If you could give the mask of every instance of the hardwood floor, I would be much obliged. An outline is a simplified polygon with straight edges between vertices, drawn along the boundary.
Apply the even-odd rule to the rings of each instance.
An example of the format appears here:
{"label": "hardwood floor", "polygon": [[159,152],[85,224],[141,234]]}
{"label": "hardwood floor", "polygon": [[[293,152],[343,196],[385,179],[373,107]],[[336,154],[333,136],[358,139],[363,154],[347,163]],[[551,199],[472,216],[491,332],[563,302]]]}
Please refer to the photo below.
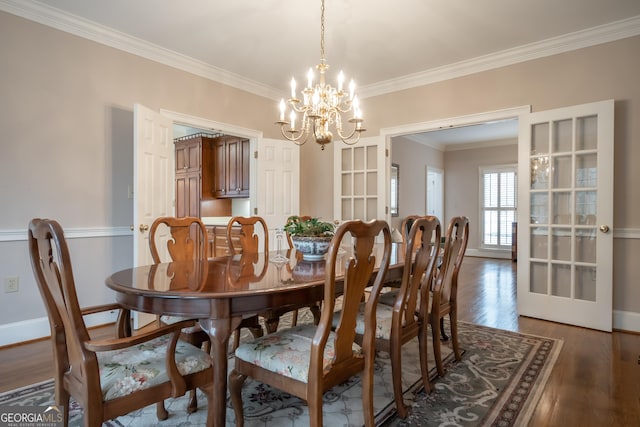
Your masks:
{"label": "hardwood floor", "polygon": [[[599,426],[640,426],[640,335],[620,332],[607,333],[518,316],[516,307],[515,264],[510,261],[467,257],[462,264],[459,287],[460,320],[497,328],[562,339],[564,343],[562,351],[537,406],[530,419],[529,426]],[[0,349],[0,392],[52,378],[52,355],[50,342],[45,340],[28,344]],[[103,326],[92,331],[92,335],[105,337],[110,331]]]}

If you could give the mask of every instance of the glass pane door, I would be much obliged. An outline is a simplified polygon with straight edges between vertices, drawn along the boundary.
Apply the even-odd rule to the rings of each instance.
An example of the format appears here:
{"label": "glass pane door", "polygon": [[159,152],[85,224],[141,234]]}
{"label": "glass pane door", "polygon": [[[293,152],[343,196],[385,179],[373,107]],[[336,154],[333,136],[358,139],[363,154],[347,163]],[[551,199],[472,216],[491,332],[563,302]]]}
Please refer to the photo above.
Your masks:
{"label": "glass pane door", "polygon": [[532,114],[521,122],[520,153],[520,173],[528,178],[521,181],[521,197],[528,199],[519,205],[527,207],[519,214],[519,222],[529,227],[521,227],[519,249],[524,251],[518,258],[518,301],[520,314],[605,330],[611,330],[612,309],[611,294],[612,234],[609,230],[612,218],[613,101],[603,102]]}
{"label": "glass pane door", "polygon": [[385,189],[384,185],[385,173],[385,157],[384,144],[380,144],[380,138],[363,138],[354,146],[337,143],[334,149],[334,167],[336,171],[336,176],[334,182],[336,193],[336,201],[334,207],[336,219],[343,220],[360,219],[366,221],[385,217],[384,204]]}

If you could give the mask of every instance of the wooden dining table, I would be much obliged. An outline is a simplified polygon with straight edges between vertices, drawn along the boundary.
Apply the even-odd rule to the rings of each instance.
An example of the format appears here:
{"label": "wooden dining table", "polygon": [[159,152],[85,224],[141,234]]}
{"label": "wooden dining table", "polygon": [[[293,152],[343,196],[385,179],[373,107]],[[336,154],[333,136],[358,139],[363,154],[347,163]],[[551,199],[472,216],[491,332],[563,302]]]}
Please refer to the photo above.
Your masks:
{"label": "wooden dining table", "polygon": [[[293,307],[324,300],[325,260],[307,261],[294,251],[288,251],[286,261],[273,261],[274,254],[269,258],[263,253],[245,257],[238,255],[212,258],[193,262],[172,262],[140,266],[119,271],[106,278],[106,286],[115,292],[117,302],[129,309],[152,314],[176,316],[198,319],[203,330],[207,332],[211,340],[211,354],[214,365],[213,391],[214,395],[214,426],[225,426],[229,345],[229,339],[244,316],[263,313],[289,306]],[[387,280],[400,279],[404,262],[404,252],[401,244],[393,244]],[[340,248],[337,270],[338,280],[343,274],[345,262],[350,258],[350,248]],[[382,259],[381,255],[376,257],[376,263]]]}

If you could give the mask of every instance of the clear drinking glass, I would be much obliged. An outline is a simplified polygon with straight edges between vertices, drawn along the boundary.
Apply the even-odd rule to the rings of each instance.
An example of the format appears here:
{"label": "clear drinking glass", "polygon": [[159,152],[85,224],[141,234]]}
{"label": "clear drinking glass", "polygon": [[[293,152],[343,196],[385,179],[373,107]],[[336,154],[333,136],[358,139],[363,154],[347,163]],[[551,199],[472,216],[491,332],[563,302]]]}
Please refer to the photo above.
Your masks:
{"label": "clear drinking glass", "polygon": [[275,253],[270,259],[271,262],[276,263],[281,263],[283,264],[289,261],[288,257],[282,254],[282,241],[284,237],[284,229],[281,227],[279,227],[274,229],[277,244],[277,248]]}

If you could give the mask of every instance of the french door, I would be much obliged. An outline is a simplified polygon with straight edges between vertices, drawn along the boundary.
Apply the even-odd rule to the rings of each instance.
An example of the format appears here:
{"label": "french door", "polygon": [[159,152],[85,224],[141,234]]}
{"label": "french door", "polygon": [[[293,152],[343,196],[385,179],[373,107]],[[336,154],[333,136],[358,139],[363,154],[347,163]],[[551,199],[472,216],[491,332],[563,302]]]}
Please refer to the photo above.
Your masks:
{"label": "french door", "polygon": [[613,125],[614,101],[605,101],[521,115],[520,120],[519,151],[518,252],[517,286],[518,313],[522,315],[607,331],[612,329],[613,162]]}
{"label": "french door", "polygon": [[334,142],[334,219],[342,221],[356,219],[367,221],[374,219],[389,219],[388,208],[386,204],[389,187],[388,172],[390,168],[390,160],[387,155],[388,151],[384,136],[363,138],[355,145],[347,145],[339,141]]}

